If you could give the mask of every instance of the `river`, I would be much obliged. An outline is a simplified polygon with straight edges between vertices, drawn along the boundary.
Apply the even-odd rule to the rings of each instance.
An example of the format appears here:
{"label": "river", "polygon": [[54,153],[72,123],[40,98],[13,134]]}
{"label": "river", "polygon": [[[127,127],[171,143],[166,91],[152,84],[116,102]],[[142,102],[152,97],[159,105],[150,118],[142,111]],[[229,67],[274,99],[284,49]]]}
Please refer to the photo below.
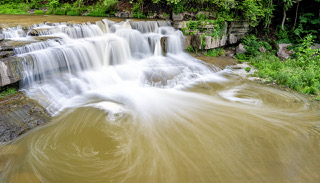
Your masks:
{"label": "river", "polygon": [[[0,152],[3,165],[0,182],[43,182],[58,183],[87,182],[128,182],[193,183],[197,182],[212,183],[298,183],[302,182],[315,183],[320,181],[320,114],[318,108],[313,108],[305,96],[250,81],[232,69],[223,69],[199,60],[183,52],[183,41],[181,32],[174,29],[166,21],[150,22],[114,22],[106,20],[100,25],[75,25],[71,27],[64,24],[46,25],[38,25],[42,35],[62,38],[32,44],[15,50],[16,54],[24,59],[24,79],[20,87],[30,97],[38,101],[54,116],[52,121],[27,133],[17,140],[1,147]],[[7,36],[16,35],[15,39],[31,39],[25,35],[9,34],[17,29],[12,29],[7,31]],[[165,54],[161,46],[161,37],[165,37],[167,48]]]}

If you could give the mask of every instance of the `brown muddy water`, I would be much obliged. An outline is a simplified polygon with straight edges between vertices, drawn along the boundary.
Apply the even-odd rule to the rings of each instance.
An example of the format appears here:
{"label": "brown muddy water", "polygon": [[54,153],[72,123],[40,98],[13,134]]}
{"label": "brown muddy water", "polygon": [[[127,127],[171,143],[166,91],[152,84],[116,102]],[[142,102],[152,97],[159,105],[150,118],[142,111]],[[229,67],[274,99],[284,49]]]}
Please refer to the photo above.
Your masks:
{"label": "brown muddy water", "polygon": [[[102,37],[82,39],[78,40],[66,39],[66,43],[26,55],[35,59],[39,64],[46,59],[51,60],[40,67],[44,69],[51,62],[61,63],[61,55],[67,55],[66,58],[76,59],[71,68],[46,72],[41,82],[30,78],[24,91],[32,98],[37,100],[53,113],[53,120],[46,125],[31,131],[15,141],[2,146],[0,150],[0,159],[1,167],[0,182],[13,183],[19,182],[68,183],[90,182],[105,183],[109,182],[122,183],[245,183],[318,183],[320,179],[320,114],[318,108],[312,106],[306,97],[296,93],[258,84],[248,80],[236,71],[229,69],[222,70],[195,59],[179,50],[179,44],[174,44],[180,39],[175,39],[179,34],[170,28],[159,28],[163,32],[170,33],[171,40],[176,40],[169,46],[167,56],[158,55],[155,47],[154,56],[152,51],[128,49],[120,38],[132,34],[130,45],[134,46],[138,44],[142,47],[140,32],[126,29],[116,33],[108,33]],[[104,57],[112,52],[113,58]],[[97,52],[103,48],[105,55]],[[81,47],[81,52],[72,50]],[[130,57],[125,57],[127,53],[132,53]],[[83,62],[81,66],[77,65],[79,61]],[[84,71],[84,66],[91,66]],[[223,62],[220,57],[219,63]]]}

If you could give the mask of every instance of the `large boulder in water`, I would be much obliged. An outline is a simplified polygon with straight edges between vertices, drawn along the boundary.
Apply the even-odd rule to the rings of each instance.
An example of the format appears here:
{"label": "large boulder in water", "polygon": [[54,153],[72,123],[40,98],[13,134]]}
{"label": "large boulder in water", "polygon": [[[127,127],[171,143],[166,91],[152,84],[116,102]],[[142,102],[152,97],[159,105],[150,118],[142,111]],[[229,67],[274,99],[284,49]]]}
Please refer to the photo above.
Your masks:
{"label": "large boulder in water", "polygon": [[278,57],[282,60],[285,60],[289,58],[291,54],[295,53],[294,52],[293,50],[288,50],[287,48],[293,44],[279,44],[279,48],[277,52]]}

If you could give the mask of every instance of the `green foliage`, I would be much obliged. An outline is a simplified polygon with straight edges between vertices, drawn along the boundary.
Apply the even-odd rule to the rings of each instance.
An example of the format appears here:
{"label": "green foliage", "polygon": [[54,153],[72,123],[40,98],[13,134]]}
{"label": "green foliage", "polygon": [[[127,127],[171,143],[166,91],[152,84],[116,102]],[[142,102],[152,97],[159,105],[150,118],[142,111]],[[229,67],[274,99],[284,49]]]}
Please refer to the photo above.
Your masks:
{"label": "green foliage", "polygon": [[224,56],[225,54],[225,50],[221,48],[216,48],[218,49],[211,49],[207,51],[208,52],[203,55],[207,56],[214,57],[220,56]]}
{"label": "green foliage", "polygon": [[195,52],[196,51],[195,48],[194,49],[192,45],[190,45],[187,49],[187,51],[191,52]]}
{"label": "green foliage", "polygon": [[245,70],[246,72],[250,72],[251,71],[251,67],[246,67]]}
{"label": "green foliage", "polygon": [[259,48],[262,47],[263,47],[267,50],[265,51],[270,51],[272,48],[270,44],[266,42],[262,41],[261,41],[256,37],[253,35],[246,35],[241,41],[243,45],[244,43],[244,47],[246,51],[246,55],[250,57],[251,56],[256,56],[260,54]]}
{"label": "green foliage", "polygon": [[57,9],[58,8],[60,4],[59,5],[59,0],[51,0],[49,3],[49,8],[52,9]]}
{"label": "green foliage", "polygon": [[105,17],[108,15],[104,12],[99,10],[95,10],[91,11],[91,12],[86,15],[88,16],[101,17]]}
{"label": "green foliage", "polygon": [[0,88],[0,98],[4,98],[8,96],[13,95],[17,93],[17,90],[15,88],[7,87],[8,88],[4,87],[6,88]]}
{"label": "green foliage", "polygon": [[177,4],[173,4],[172,7],[173,12],[176,14],[182,13],[186,11],[186,7],[185,4],[186,6],[186,1],[181,1],[183,2],[178,2]]}
{"label": "green foliage", "polygon": [[27,4],[23,3],[20,3],[16,4],[6,4],[0,5],[0,14],[28,14],[27,11],[29,10],[29,6]]}
{"label": "green foliage", "polygon": [[241,62],[242,62],[248,59],[248,57],[243,53],[237,53],[236,55],[236,59]]}
{"label": "green foliage", "polygon": [[132,10],[133,14],[133,17],[136,18],[146,18],[146,17],[142,12],[141,7],[140,9],[140,4],[138,3],[134,3]]}
{"label": "green foliage", "polygon": [[68,17],[69,16],[79,16],[82,14],[80,12],[74,9],[73,9],[67,12]]}
{"label": "green foliage", "polygon": [[52,13],[55,15],[66,15],[66,9],[57,9]]}
{"label": "green foliage", "polygon": [[45,13],[41,10],[36,10],[35,9],[34,14],[43,14]]}
{"label": "green foliage", "polygon": [[266,78],[273,81],[274,80],[278,84],[282,85],[306,94],[319,94],[320,84],[320,50],[315,49],[311,49],[310,46],[312,43],[312,36],[307,36],[303,41],[299,50],[297,54],[297,59],[287,59],[286,61],[282,61],[277,57],[271,54],[265,54],[254,57],[249,58],[249,62],[254,66],[259,69],[255,74],[262,78]]}

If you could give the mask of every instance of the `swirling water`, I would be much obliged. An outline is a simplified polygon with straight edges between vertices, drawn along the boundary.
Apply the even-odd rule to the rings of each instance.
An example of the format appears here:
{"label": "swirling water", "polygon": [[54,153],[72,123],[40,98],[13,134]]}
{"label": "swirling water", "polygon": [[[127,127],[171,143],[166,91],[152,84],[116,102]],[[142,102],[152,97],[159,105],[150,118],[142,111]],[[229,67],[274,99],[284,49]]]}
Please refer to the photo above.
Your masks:
{"label": "swirling water", "polygon": [[[6,159],[0,176],[1,182],[157,182],[201,182],[242,183],[271,182],[280,183],[303,182],[320,182],[320,113],[309,106],[306,98],[301,95],[257,84],[241,78],[228,69],[222,70],[194,58],[182,51],[182,35],[164,22],[134,23],[127,22],[115,23],[105,20],[102,28],[78,25],[76,29],[83,29],[94,32],[85,36],[61,31],[51,32],[52,35],[59,35],[62,40],[32,45],[16,51],[25,60],[23,90],[31,97],[37,100],[53,114],[53,121],[26,134],[16,141],[1,147],[0,154]],[[162,37],[167,37],[167,53],[163,55],[160,42]]]}

